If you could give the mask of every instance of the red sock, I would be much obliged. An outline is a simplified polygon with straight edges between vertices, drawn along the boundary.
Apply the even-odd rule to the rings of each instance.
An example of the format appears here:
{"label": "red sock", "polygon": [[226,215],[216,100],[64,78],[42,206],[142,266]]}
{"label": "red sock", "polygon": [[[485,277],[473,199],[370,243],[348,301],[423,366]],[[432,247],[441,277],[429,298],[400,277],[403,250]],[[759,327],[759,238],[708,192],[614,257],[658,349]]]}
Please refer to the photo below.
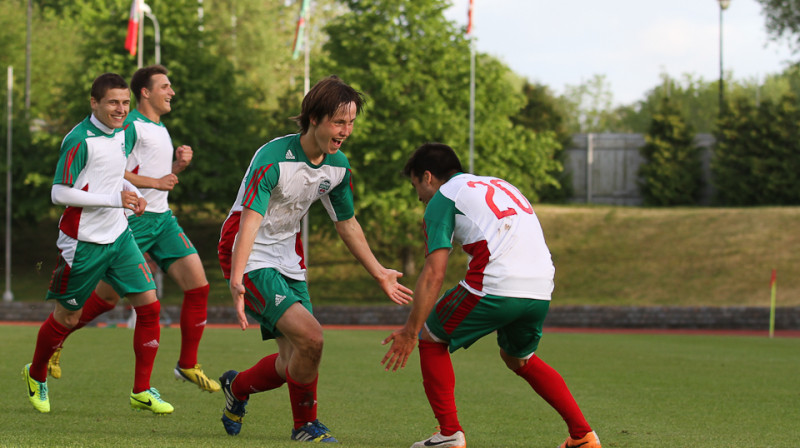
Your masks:
{"label": "red sock", "polygon": [[158,349],[160,338],[160,327],[159,322],[160,306],[160,302],[156,301],[148,305],[134,307],[137,318],[136,325],[134,331],[133,344],[135,356],[135,374],[133,392],[138,393],[146,390],[150,388],[150,379],[154,362]]}
{"label": "red sock", "polygon": [[252,367],[239,373],[231,385],[231,390],[235,397],[240,400],[248,400],[251,393],[256,393],[271,390],[277,388],[287,382],[278,373],[275,366],[279,354],[275,353],[262,359]]}
{"label": "red sock", "polygon": [[430,341],[420,340],[419,345],[419,350],[424,389],[429,402],[440,427],[440,432],[445,436],[451,435],[458,431],[463,431],[458,420],[454,395],[455,383],[455,377],[447,345]]}
{"label": "red sock", "polygon": [[288,387],[294,423],[294,429],[298,429],[307,423],[316,420],[317,416],[317,387],[318,375],[312,382],[305,384],[301,384],[294,381],[290,376],[287,367],[286,374],[286,381]]}
{"label": "red sock", "polygon": [[81,316],[77,324],[70,330],[70,334],[75,331],[83,327],[100,315],[113,309],[116,306],[104,300],[93,291],[89,298],[83,306]]}
{"label": "red sock", "polygon": [[207,303],[210,286],[207,283],[205,286],[185,291],[180,318],[181,340],[181,349],[178,364],[180,368],[194,368],[197,363],[197,356],[199,344],[206,324],[207,316]]}
{"label": "red sock", "polygon": [[49,359],[55,351],[62,343],[69,333],[69,329],[56,321],[51,313],[44,323],[42,324],[38,333],[34,355],[30,368],[30,376],[36,380],[41,382],[45,382],[47,378],[47,367]]}
{"label": "red sock", "polygon": [[559,413],[566,423],[570,436],[574,439],[583,438],[591,429],[560,374],[534,354],[525,365],[514,371],[518,375],[527,381],[538,394]]}

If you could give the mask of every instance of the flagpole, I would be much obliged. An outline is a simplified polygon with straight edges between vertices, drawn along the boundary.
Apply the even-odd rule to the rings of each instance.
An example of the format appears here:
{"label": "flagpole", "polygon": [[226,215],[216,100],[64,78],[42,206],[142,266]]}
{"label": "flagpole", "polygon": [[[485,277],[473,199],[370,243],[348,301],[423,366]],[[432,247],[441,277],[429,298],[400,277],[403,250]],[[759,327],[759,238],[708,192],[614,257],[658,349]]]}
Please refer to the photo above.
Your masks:
{"label": "flagpole", "polygon": [[11,213],[12,209],[11,205],[12,195],[12,173],[11,169],[12,163],[12,123],[13,101],[13,67],[9,66],[7,70],[8,76],[7,86],[8,88],[8,95],[7,138],[7,180],[6,185],[7,189],[6,194],[6,240],[5,261],[6,265],[5,272],[5,290],[3,294],[3,301],[10,302],[14,297],[11,288]]}
{"label": "flagpole", "polygon": [[473,0],[469,0],[469,4],[467,32],[470,48],[470,83],[469,88],[470,92],[469,107],[469,172],[474,174],[474,138],[475,116],[475,64],[476,55],[474,38],[472,32]]}
{"label": "flagpole", "polygon": [[[301,6],[301,16],[299,20],[302,20],[305,25],[302,31],[302,43],[304,46],[304,98],[310,89],[310,46],[309,44],[310,30],[308,23],[309,12],[311,8],[310,0],[304,9]],[[302,242],[305,265],[308,266],[309,254],[309,245],[308,241],[310,232],[309,227],[309,212],[301,219],[301,238]],[[306,282],[309,282],[308,273],[306,270]],[[297,40],[301,38],[298,32]]]}
{"label": "flagpole", "polygon": [[144,17],[143,10],[142,6],[143,0],[136,0],[138,3],[137,13],[138,25],[138,33],[137,56],[137,68],[143,68],[143,39]]}

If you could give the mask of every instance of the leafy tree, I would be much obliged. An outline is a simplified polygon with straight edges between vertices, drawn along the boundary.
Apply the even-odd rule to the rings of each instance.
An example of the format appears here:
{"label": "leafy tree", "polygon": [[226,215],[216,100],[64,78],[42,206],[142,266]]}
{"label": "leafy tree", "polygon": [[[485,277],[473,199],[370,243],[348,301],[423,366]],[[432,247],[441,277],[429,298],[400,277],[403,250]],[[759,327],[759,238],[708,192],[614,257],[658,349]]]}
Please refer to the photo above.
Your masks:
{"label": "leafy tree", "polygon": [[774,40],[784,39],[790,43],[797,50],[800,46],[800,1],[796,0],[756,0],[762,7],[762,13],[765,17],[767,30]]}
{"label": "leafy tree", "polygon": [[[447,3],[441,0],[349,0],[344,2],[351,11],[332,20],[325,29],[330,38],[324,47],[331,59],[322,67],[326,73],[335,73],[368,95],[368,107],[349,140],[346,152],[354,169],[357,214],[372,238],[383,243],[382,248],[403,256],[408,269],[413,247],[419,247],[419,226],[422,210],[417,204],[415,193],[399,173],[412,149],[427,141],[440,141],[455,148],[467,169],[468,161],[469,47],[462,31],[442,16]],[[478,54],[476,76],[475,168],[478,173],[501,176],[514,183],[534,201],[543,185],[556,182],[547,174],[557,163],[551,158],[557,143],[552,133],[538,134],[512,123],[511,119],[525,103],[518,89],[509,88],[509,68],[492,58]]]}
{"label": "leafy tree", "polygon": [[613,94],[605,75],[594,75],[592,78],[576,86],[567,85],[561,99],[563,108],[567,118],[567,125],[570,133],[589,133],[612,132],[617,128],[619,119],[613,106]]}
{"label": "leafy tree", "polygon": [[701,169],[700,148],[693,144],[694,132],[681,115],[681,109],[670,97],[663,97],[658,111],[654,114],[650,129],[645,138],[646,144],[639,150],[646,161],[639,169],[639,184],[645,204],[665,206],[696,204],[700,193],[702,174]]}
{"label": "leafy tree", "polygon": [[538,133],[553,132],[559,146],[555,151],[553,157],[561,165],[555,167],[553,171],[549,173],[557,181],[558,185],[547,185],[540,192],[541,200],[545,202],[564,202],[573,195],[571,177],[563,168],[566,158],[566,149],[572,145],[572,134],[568,131],[564,112],[557,98],[547,86],[538,83],[532,84],[526,80],[521,88],[526,100],[526,104],[516,115],[512,116],[512,122],[517,126],[521,126]]}
{"label": "leafy tree", "polygon": [[[719,114],[718,87],[718,81],[709,82],[690,74],[685,74],[679,79],[672,78],[665,74],[661,74],[662,82],[649,91],[644,99],[639,101],[636,105],[620,109],[620,129],[626,132],[647,133],[655,115],[659,113],[662,106],[663,98],[668,97],[672,100],[672,107],[678,107],[680,113],[694,130],[701,133],[710,133],[713,129]],[[727,80],[725,85],[730,87],[736,84],[731,80]]]}
{"label": "leafy tree", "polygon": [[729,110],[720,121],[719,129],[715,134],[717,141],[712,167],[719,200],[722,204],[735,206],[756,205],[800,205],[800,146],[796,138],[800,130],[800,109],[794,94],[787,94],[777,101],[767,100],[756,106],[752,99],[740,97],[735,98]]}
{"label": "leafy tree", "polygon": [[[237,74],[230,60],[219,56],[219,33],[200,31],[195,0],[149,0],[149,4],[160,25],[162,63],[168,67],[177,93],[173,101],[173,111],[164,118],[175,144],[190,144],[196,153],[191,168],[180,175],[181,184],[171,195],[178,204],[191,204],[226,210],[252,154],[265,139],[267,132],[260,125],[263,111],[248,109],[248,99],[253,97],[251,86],[237,84]],[[101,73],[111,71],[119,73],[129,79],[136,68],[136,58],[129,55],[123,47],[130,5],[129,0],[77,0],[67,3],[60,3],[48,10],[81,31],[74,47],[79,62],[60,81],[58,86],[61,120],[50,123],[52,134],[63,136],[69,128],[89,114],[88,91],[93,79]],[[144,64],[153,64],[154,32],[147,18],[144,30]],[[50,173],[54,162],[42,165]],[[50,147],[50,154],[57,154],[56,147]]]}

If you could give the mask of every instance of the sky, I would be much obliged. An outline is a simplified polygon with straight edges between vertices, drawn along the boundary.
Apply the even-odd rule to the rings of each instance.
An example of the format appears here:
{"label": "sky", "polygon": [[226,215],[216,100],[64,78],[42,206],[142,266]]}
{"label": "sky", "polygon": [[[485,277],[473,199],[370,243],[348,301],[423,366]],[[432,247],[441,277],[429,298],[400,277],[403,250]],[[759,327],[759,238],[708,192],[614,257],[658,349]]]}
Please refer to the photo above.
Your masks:
{"label": "sky", "polygon": [[[604,75],[613,95],[613,104],[630,104],[645,98],[647,92],[661,82],[661,73],[678,79],[687,73],[707,81],[719,80],[720,66],[720,8],[716,0],[473,0],[473,34],[478,52],[491,54],[504,62],[515,72],[531,81],[547,85],[558,95],[563,94],[567,85],[576,86],[598,75]],[[787,42],[773,42],[768,37],[760,5],[754,0],[732,0],[722,18],[723,68],[736,80],[763,80],[766,75],[781,72],[792,58],[792,52]],[[451,0],[453,6],[446,11],[446,18],[461,26],[466,25],[469,0]]]}

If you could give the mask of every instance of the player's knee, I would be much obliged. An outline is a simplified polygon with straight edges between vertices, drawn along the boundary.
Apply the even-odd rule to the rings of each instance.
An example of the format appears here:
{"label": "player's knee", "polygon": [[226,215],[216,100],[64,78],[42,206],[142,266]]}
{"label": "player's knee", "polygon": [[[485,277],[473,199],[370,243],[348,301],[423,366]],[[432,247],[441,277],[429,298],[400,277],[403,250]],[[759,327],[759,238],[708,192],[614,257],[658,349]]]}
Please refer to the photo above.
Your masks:
{"label": "player's knee", "polygon": [[509,370],[515,371],[524,366],[527,361],[526,359],[522,359],[511,356],[502,349],[500,349],[500,356],[506,365]]}
{"label": "player's knee", "polygon": [[314,362],[318,362],[321,358],[323,349],[324,341],[322,334],[313,333],[302,336],[295,344],[295,352],[305,358]]}

